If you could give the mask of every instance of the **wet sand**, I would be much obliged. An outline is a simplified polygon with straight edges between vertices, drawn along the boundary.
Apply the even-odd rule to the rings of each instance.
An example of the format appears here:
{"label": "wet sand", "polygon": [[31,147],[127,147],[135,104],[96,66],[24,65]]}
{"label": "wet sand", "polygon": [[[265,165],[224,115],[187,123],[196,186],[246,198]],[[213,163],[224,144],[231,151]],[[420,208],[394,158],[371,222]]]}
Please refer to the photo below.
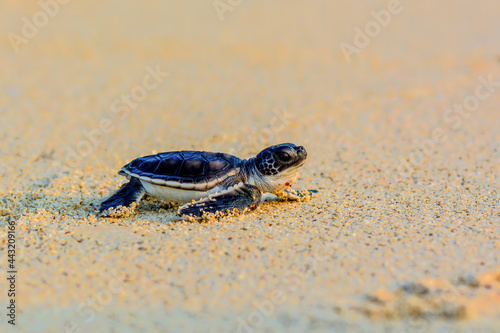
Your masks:
{"label": "wet sand", "polygon": [[[216,10],[212,1],[194,2],[75,1],[44,9],[38,4],[6,0],[0,6],[0,50],[0,222],[2,230],[0,267],[6,276],[8,221],[16,222],[17,324],[13,330],[2,310],[0,329],[25,332],[392,332],[492,332],[500,328],[500,212],[499,208],[500,162],[500,39],[499,2],[401,1],[399,7],[388,1],[325,1],[308,3],[297,1],[220,1]],[[303,203],[271,201],[263,203],[258,210],[245,215],[200,223],[181,221],[169,204],[152,199],[143,200],[132,216],[121,219],[95,217],[99,203],[125,180],[116,171],[131,159],[156,152],[183,149],[222,151],[247,159],[269,145],[288,141],[305,146],[309,157],[295,188],[319,190],[320,196]],[[8,280],[1,278],[2,309],[7,302]]]}

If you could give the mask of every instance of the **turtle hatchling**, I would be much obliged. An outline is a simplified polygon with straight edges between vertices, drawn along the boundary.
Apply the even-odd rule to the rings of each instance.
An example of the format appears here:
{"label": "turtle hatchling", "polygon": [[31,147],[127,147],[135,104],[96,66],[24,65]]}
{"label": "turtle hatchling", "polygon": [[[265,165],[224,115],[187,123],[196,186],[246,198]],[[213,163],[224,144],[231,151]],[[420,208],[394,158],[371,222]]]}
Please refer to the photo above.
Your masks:
{"label": "turtle hatchling", "polygon": [[245,160],[228,154],[202,151],[175,151],[140,157],[123,166],[119,174],[127,177],[129,181],[102,203],[99,210],[102,215],[108,215],[121,206],[127,208],[140,201],[145,194],[164,200],[181,204],[177,212],[180,216],[202,218],[212,214],[219,216],[256,209],[262,201],[262,193],[268,192],[273,193],[282,199],[303,200],[310,198],[315,191],[294,191],[289,188],[298,178],[298,170],[306,161],[307,153],[304,147],[289,143],[285,143],[266,148],[255,157]]}

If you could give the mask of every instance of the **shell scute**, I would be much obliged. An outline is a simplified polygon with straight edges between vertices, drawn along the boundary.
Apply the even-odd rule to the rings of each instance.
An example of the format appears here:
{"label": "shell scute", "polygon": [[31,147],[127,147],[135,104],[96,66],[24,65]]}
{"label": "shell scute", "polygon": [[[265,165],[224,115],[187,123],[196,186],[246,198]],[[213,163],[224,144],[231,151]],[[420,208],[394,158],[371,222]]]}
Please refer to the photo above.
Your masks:
{"label": "shell scute", "polygon": [[189,159],[185,160],[179,172],[179,174],[186,177],[190,177],[203,176],[205,173],[205,166],[207,162],[203,160],[195,159]]}
{"label": "shell scute", "polygon": [[207,174],[216,174],[224,171],[230,166],[228,162],[224,160],[214,160],[208,162],[208,167]]}
{"label": "shell scute", "polygon": [[180,165],[182,161],[182,159],[174,157],[172,158],[160,159],[155,170],[154,169],[154,173],[161,174],[174,174],[178,170]]}

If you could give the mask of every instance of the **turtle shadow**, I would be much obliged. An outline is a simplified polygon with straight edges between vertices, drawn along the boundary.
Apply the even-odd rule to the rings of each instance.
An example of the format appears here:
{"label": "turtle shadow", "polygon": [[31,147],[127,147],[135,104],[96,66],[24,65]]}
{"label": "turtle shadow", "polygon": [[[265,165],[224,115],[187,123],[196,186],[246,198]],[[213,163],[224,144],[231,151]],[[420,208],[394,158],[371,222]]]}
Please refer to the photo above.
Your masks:
{"label": "turtle shadow", "polygon": [[171,212],[175,213],[180,205],[176,203],[160,200],[146,194],[145,195],[138,204],[135,210],[136,213],[155,212]]}

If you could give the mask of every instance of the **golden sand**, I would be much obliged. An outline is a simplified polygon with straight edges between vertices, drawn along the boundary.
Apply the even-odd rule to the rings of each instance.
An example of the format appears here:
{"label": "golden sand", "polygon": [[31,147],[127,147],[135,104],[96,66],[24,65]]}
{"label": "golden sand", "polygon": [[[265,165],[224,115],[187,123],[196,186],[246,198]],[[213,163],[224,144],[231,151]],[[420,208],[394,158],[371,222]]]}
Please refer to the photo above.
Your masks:
{"label": "golden sand", "polygon": [[[0,331],[37,332],[392,332],[500,332],[500,190],[500,34],[500,3],[492,1],[403,1],[385,26],[378,24],[371,11],[390,10],[391,1],[151,1],[71,1],[51,10],[56,13],[44,23],[43,9],[38,2],[5,0],[0,3],[0,151],[0,222],[2,229],[0,268],[6,276],[8,221],[16,221],[17,326],[11,327],[3,309],[0,318]],[[221,151],[247,159],[269,145],[288,141],[305,146],[309,157],[294,188],[319,190],[320,196],[300,203],[267,200],[254,212],[202,223],[179,220],[170,204],[145,198],[128,218],[97,218],[98,203],[125,180],[116,173],[122,165],[138,156],[177,149]],[[340,45],[355,45],[357,30],[373,29],[358,51],[347,59]],[[26,21],[40,25],[28,38],[12,43],[12,33],[22,37]],[[0,278],[1,309],[7,304],[8,280]]]}

